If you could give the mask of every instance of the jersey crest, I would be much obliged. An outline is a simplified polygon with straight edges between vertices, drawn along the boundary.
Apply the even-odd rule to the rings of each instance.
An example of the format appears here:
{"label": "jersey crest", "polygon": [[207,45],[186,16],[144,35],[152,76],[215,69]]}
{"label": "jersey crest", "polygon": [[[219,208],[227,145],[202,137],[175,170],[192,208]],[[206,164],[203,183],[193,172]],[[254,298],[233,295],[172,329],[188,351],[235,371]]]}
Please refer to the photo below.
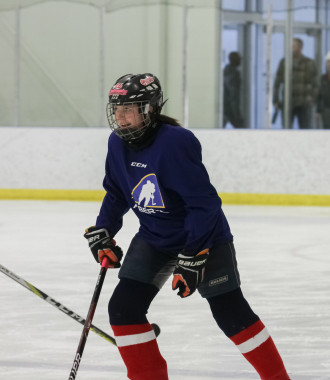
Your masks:
{"label": "jersey crest", "polygon": [[134,200],[136,204],[142,208],[165,208],[161,193],[158,184],[156,174],[152,173],[143,177],[139,182],[134,188],[131,193]]}

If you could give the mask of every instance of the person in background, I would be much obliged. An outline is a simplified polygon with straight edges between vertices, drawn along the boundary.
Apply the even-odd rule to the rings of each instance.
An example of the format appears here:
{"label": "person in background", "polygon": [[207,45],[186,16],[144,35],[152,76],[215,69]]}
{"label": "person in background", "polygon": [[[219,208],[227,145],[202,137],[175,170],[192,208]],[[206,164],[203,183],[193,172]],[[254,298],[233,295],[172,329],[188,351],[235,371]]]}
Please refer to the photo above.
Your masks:
{"label": "person in background", "polygon": [[223,119],[223,128],[229,122],[236,128],[244,128],[244,122],[240,108],[240,102],[241,80],[240,72],[238,68],[241,62],[241,55],[237,52],[231,52],[229,55],[229,64],[224,68],[223,75],[224,86],[223,99],[223,103],[224,105],[223,110],[224,114]]}
{"label": "person in background", "polygon": [[[265,325],[253,311],[242,293],[232,233],[222,208],[222,202],[211,182],[203,162],[200,142],[191,131],[184,128],[174,119],[161,113],[164,104],[161,86],[157,77],[150,73],[136,75],[128,74],[119,78],[110,90],[107,114],[111,130],[106,161],[104,185],[106,193],[95,225],[86,229],[85,237],[96,261],[100,263],[105,255],[111,268],[119,268],[119,281],[110,299],[108,313],[120,354],[126,366],[128,378],[134,380],[168,380],[167,364],[160,352],[154,331],[146,316],[150,305],[168,279],[172,276],[172,287],[183,300],[197,290],[204,299],[219,327],[264,380],[288,380],[289,378],[281,357]],[[130,209],[134,211],[141,225],[131,242],[122,264],[122,252],[113,239],[122,226],[124,214]],[[186,318],[186,329],[193,331],[202,322],[197,309],[195,315],[178,315],[178,318]]]}
{"label": "person in background", "polygon": [[317,105],[317,114],[318,118],[322,118],[323,129],[330,129],[330,50],[326,56],[325,61],[326,59],[326,73],[321,76],[319,93]]}
{"label": "person in background", "polygon": [[[303,40],[294,37],[292,51],[293,56],[292,65],[292,74],[291,111],[291,118],[290,125],[287,127],[291,128],[295,117],[298,119],[299,128],[303,129],[312,128],[312,115],[313,107],[316,103],[318,91],[317,76],[317,68],[314,60],[307,57],[302,54],[303,46]],[[282,116],[282,124],[284,128],[284,85],[285,59],[283,58],[280,62],[277,71],[274,85],[273,96],[273,101],[275,108],[280,108]]]}

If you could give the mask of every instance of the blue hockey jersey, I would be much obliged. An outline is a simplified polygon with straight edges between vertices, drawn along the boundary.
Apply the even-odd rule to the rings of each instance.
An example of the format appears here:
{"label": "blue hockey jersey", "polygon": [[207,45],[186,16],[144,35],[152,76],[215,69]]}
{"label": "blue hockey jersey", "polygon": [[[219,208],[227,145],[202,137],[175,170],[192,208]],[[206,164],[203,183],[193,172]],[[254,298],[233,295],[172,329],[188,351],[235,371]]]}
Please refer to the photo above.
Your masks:
{"label": "blue hockey jersey", "polygon": [[95,225],[107,228],[111,236],[115,236],[122,226],[124,214],[131,208],[139,219],[140,225],[138,235],[150,244],[158,249],[174,253],[178,253],[184,249],[186,253],[194,254],[205,248],[209,248],[218,243],[226,243],[233,240],[228,223],[221,207],[221,201],[215,189],[210,182],[208,174],[202,162],[201,147],[199,142],[192,132],[182,127],[163,124],[159,129],[156,137],[152,144],[141,150],[135,150],[113,133],[109,137],[105,179],[103,183],[106,193]]}

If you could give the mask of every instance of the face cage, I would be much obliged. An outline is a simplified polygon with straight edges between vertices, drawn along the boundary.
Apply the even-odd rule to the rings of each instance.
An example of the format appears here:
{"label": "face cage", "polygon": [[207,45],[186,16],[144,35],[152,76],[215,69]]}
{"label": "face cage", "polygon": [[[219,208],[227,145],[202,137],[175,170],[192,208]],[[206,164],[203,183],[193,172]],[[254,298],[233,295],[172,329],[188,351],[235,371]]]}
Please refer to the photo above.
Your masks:
{"label": "face cage", "polygon": [[[143,101],[139,102],[126,102],[121,104],[111,103],[107,103],[107,117],[110,128],[117,136],[126,141],[136,140],[143,136],[147,129],[151,123],[151,120],[149,114],[149,101]],[[116,107],[120,106],[130,108],[134,105],[138,105],[138,111],[142,118],[142,126],[132,125],[128,127],[121,127],[117,122],[115,114]]]}

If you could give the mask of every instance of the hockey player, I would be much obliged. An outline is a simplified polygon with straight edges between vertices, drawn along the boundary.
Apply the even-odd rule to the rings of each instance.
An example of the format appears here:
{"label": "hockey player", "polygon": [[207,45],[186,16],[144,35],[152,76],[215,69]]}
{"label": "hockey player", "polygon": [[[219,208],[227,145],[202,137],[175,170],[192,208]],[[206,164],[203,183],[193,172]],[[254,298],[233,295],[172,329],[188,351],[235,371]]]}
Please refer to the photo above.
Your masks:
{"label": "hockey player", "polygon": [[[271,337],[261,320],[252,310],[242,293],[231,231],[221,207],[222,203],[215,189],[211,184],[206,170],[202,162],[200,143],[192,132],[180,126],[176,120],[161,114],[163,98],[160,82],[154,74],[129,74],[119,78],[110,91],[107,112],[110,127],[113,132],[109,138],[104,185],[106,192],[95,226],[86,229],[85,237],[97,262],[101,262],[105,254],[114,268],[119,267],[119,281],[109,302],[109,317],[121,356],[127,368],[127,378],[134,380],[168,380],[167,365],[159,350],[154,332],[146,317],[149,306],[168,278],[173,274],[172,287],[183,298],[190,296],[197,290],[207,301],[218,326],[256,370],[262,380],[285,380],[289,378],[281,358]],[[120,264],[123,254],[113,239],[122,226],[124,214],[131,208],[141,222],[139,230],[132,240],[122,265]]]}

